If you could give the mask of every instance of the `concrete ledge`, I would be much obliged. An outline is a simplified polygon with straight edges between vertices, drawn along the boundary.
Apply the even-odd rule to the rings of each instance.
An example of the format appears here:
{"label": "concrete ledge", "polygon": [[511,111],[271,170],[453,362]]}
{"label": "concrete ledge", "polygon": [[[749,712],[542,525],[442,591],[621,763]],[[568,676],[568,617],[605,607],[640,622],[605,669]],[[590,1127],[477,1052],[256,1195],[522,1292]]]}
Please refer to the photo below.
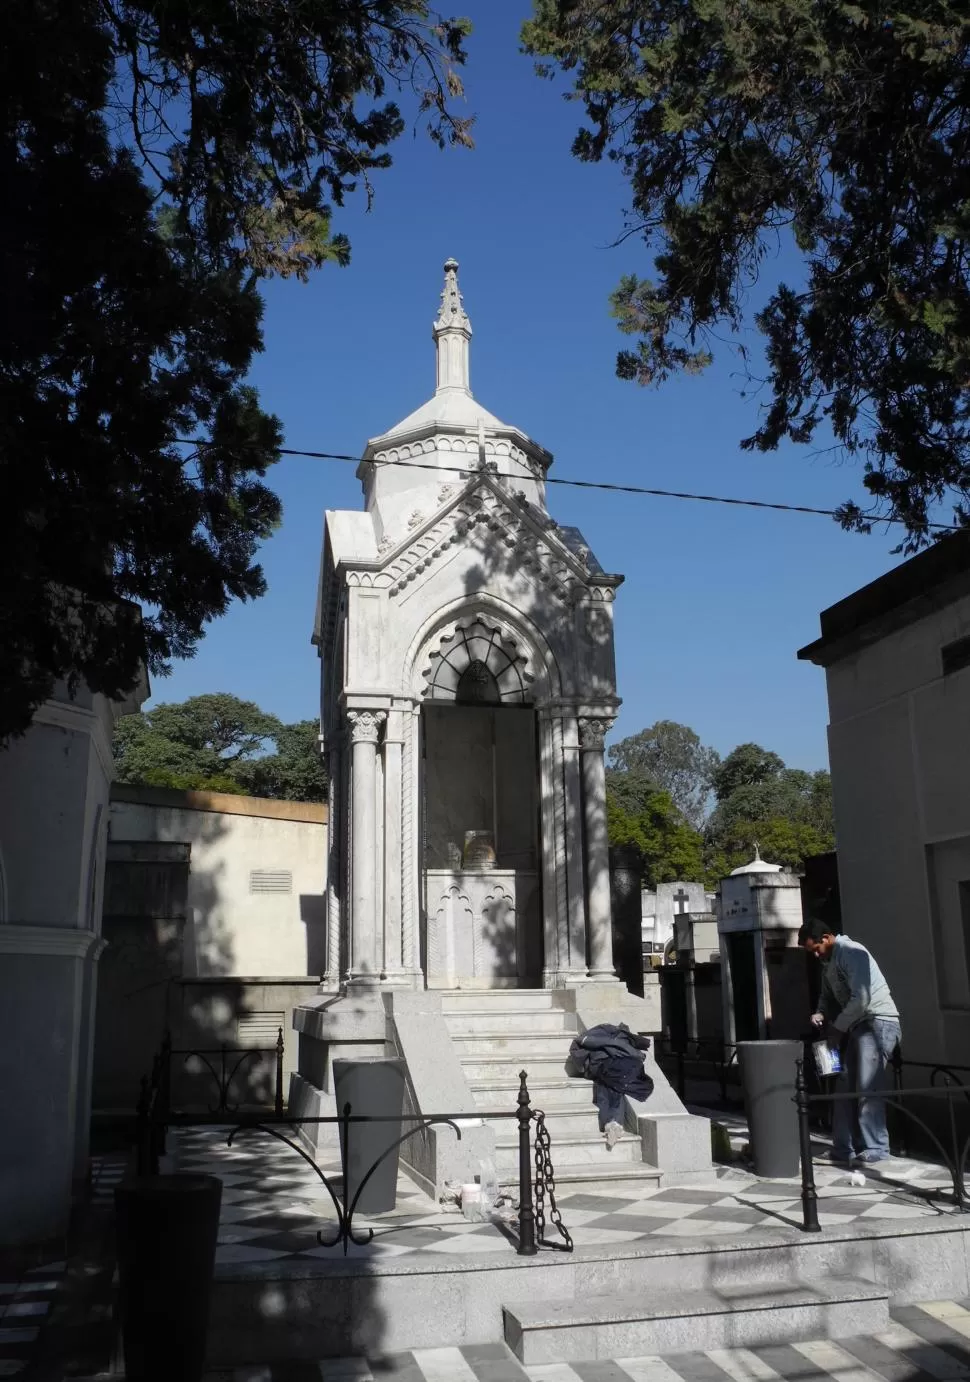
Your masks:
{"label": "concrete ledge", "polygon": [[945,1222],[916,1226],[880,1220],[863,1233],[831,1229],[810,1236],[789,1228],[728,1239],[666,1241],[636,1247],[580,1247],[572,1254],[544,1250],[532,1259],[492,1253],[448,1259],[445,1255],[419,1254],[403,1257],[311,1258],[216,1268],[209,1341],[209,1366],[240,1366],[257,1357],[267,1360],[308,1359],[504,1341],[503,1307],[511,1302],[571,1299],[637,1293],[644,1302],[661,1290],[722,1292],[729,1288],[767,1289],[780,1281],[810,1286],[834,1278],[850,1278],[883,1288],[893,1304],[967,1297],[970,1224],[954,1215]]}
{"label": "concrete ledge", "polygon": [[718,1290],[658,1290],[645,1299],[641,1292],[554,1301],[529,1302],[504,1309],[506,1341],[523,1363],[568,1362],[719,1348],[755,1347],[801,1339],[832,1338],[875,1334],[889,1327],[888,1290],[865,1281],[829,1279],[815,1283],[752,1288],[744,1284],[723,1286]]}

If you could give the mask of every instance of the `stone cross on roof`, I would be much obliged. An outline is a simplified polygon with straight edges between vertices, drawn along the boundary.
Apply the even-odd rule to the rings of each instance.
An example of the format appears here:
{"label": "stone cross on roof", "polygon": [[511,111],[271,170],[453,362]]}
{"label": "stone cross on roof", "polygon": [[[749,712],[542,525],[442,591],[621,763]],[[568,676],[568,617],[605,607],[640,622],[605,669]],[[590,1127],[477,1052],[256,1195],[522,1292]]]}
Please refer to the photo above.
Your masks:
{"label": "stone cross on roof", "polygon": [[469,357],[469,344],[472,331],[470,321],[464,309],[457,276],[458,262],[453,258],[448,258],[444,265],[445,278],[438,315],[433,326],[433,336],[436,345],[437,365],[437,391],[455,388],[470,392]]}

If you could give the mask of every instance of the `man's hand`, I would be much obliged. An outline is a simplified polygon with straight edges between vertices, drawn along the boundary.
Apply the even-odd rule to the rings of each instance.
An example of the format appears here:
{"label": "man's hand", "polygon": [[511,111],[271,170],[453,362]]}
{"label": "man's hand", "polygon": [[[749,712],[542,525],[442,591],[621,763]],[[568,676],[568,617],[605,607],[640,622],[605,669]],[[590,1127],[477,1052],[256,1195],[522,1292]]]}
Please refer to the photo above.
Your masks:
{"label": "man's hand", "polygon": [[822,1013],[817,1012],[811,1015],[811,1025],[816,1030],[821,1030],[825,1024],[825,1019]]}

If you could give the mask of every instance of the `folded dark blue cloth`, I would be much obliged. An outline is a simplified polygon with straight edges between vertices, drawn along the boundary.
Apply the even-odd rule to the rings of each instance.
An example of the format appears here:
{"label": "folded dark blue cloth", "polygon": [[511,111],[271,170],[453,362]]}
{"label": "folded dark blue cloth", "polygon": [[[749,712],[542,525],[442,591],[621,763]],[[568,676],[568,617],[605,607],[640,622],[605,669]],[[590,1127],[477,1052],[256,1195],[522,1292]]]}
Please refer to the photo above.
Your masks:
{"label": "folded dark blue cloth", "polygon": [[594,1082],[594,1099],[599,1109],[601,1128],[609,1122],[623,1123],[623,1101],[626,1096],[639,1101],[646,1100],[654,1089],[653,1081],[644,1069],[644,1054],[650,1047],[650,1039],[633,1033],[623,1024],[599,1024],[575,1039],[570,1046],[570,1061],[576,1073]]}

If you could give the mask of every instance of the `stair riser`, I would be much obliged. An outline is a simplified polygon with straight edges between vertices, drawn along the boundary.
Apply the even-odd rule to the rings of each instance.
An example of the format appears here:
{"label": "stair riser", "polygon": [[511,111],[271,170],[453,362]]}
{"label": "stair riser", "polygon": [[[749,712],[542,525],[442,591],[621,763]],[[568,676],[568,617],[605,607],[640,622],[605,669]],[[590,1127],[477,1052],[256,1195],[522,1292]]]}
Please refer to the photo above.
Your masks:
{"label": "stair riser", "polygon": [[[592,1094],[594,1089],[589,1082],[582,1080],[564,1080],[561,1086],[554,1089],[537,1089],[530,1080],[530,1089],[534,1106],[547,1111],[574,1110],[595,1110]],[[499,1089],[480,1089],[472,1085],[472,1092],[479,1107],[484,1109],[493,1108],[503,1108],[516,1103],[519,1083],[504,1085]]]}
{"label": "stair riser", "polygon": [[[510,1057],[506,1059],[478,1060],[473,1057],[465,1057],[460,1060],[465,1079],[471,1083],[478,1081],[493,1083],[498,1081],[514,1083],[517,1091],[520,1071],[525,1070],[527,1078],[546,1081],[561,1077],[565,1080],[564,1060],[556,1057],[536,1057],[524,1054],[519,1058]],[[498,1102],[491,1107],[501,1108],[502,1104]]]}
{"label": "stair riser", "polygon": [[568,1023],[568,1015],[559,1011],[548,1010],[533,1012],[519,1013],[514,1011],[458,1012],[446,1015],[446,1024],[454,1039],[482,1032],[488,1033],[505,1032],[514,1035],[541,1033],[568,1034],[571,1041],[576,1032]]}
{"label": "stair riser", "polygon": [[[635,1166],[642,1166],[641,1144],[637,1139],[618,1142],[611,1152],[607,1147],[604,1139],[600,1136],[587,1143],[571,1143],[568,1148],[558,1147],[554,1136],[551,1145],[551,1152],[554,1170],[559,1162],[568,1160],[570,1166],[608,1167],[620,1164]],[[518,1168],[518,1146],[500,1146],[496,1145],[496,1164],[499,1171]]]}
{"label": "stair riser", "polygon": [[805,1306],[748,1310],[740,1309],[714,1315],[591,1324],[555,1328],[521,1329],[506,1315],[506,1341],[523,1364],[589,1361],[726,1348],[753,1348],[796,1341],[878,1334],[890,1327],[886,1300],[827,1302]]}
{"label": "stair riser", "polygon": [[505,1033],[480,1034],[467,1036],[453,1035],[453,1043],[460,1058],[477,1055],[503,1055],[527,1057],[532,1056],[560,1056],[561,1061],[565,1064],[573,1036],[567,1033],[527,1034],[518,1030]]}
{"label": "stair riser", "polygon": [[[592,1109],[588,1112],[564,1113],[553,1112],[547,1108],[543,1109],[547,1114],[547,1127],[555,1147],[557,1140],[578,1138],[603,1139],[599,1127],[597,1110]],[[494,1127],[499,1140],[507,1141],[509,1137],[509,1126],[506,1120],[490,1120],[485,1118],[486,1124]]]}
{"label": "stair riser", "polygon": [[488,1008],[497,1010],[530,1011],[541,1009],[563,1011],[553,1000],[552,990],[498,990],[483,990],[447,991],[442,993],[442,1011],[445,1016],[471,1008]]}

